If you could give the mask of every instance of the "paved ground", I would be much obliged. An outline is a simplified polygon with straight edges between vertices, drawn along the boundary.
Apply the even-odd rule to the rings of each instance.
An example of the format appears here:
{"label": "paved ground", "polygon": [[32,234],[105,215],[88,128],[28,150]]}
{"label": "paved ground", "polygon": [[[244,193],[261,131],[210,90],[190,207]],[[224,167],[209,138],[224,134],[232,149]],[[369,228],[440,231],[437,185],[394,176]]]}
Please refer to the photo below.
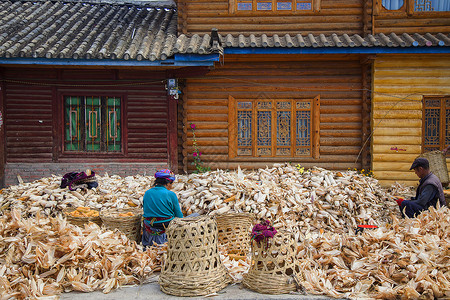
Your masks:
{"label": "paved ground", "polygon": [[[138,286],[128,287],[124,287],[107,294],[103,294],[102,292],[84,293],[77,292],[65,293],[61,295],[61,300],[119,300],[134,299],[132,300],[157,299],[167,300],[174,299],[205,299],[205,297],[177,297],[164,294],[160,289],[156,278],[152,282]],[[241,284],[229,285],[228,287],[214,295],[210,295],[209,299],[291,299],[311,299],[315,300],[332,299],[328,297],[322,296],[294,294],[272,295],[260,294],[243,288]]]}

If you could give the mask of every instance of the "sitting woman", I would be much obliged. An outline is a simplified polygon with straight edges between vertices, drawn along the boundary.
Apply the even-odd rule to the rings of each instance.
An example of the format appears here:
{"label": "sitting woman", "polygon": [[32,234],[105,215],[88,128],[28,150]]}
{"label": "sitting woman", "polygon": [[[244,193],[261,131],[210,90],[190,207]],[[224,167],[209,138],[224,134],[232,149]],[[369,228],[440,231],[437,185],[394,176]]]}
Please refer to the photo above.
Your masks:
{"label": "sitting woman", "polygon": [[146,246],[152,246],[153,243],[160,244],[167,242],[167,238],[165,231],[171,220],[176,217],[183,218],[177,196],[174,192],[170,191],[175,178],[174,173],[167,169],[156,172],[155,175],[156,179],[154,185],[151,189],[147,190],[143,198],[143,203],[144,219],[143,223],[144,227],[142,239],[142,244],[145,250]]}

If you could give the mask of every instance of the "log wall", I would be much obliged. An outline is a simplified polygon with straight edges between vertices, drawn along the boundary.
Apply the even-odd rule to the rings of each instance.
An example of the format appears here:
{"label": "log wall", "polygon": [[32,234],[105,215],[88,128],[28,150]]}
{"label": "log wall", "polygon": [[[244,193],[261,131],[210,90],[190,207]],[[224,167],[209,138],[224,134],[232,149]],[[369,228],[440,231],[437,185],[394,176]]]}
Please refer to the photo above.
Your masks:
{"label": "log wall", "polygon": [[[168,162],[168,103],[164,86],[165,72],[141,72],[111,70],[61,69],[34,69],[8,68],[3,70],[5,106],[6,152],[6,163],[29,162],[39,162],[108,161]],[[113,94],[123,97],[122,103],[123,119],[122,129],[123,153],[103,155],[90,153],[80,154],[62,153],[63,116],[62,95],[67,94],[76,95],[81,92],[97,95]],[[149,81],[145,84],[140,84],[144,81]]]}
{"label": "log wall", "polygon": [[371,13],[372,7],[367,0],[320,0],[319,11],[309,12],[241,12],[234,12],[230,4],[235,2],[231,0],[178,0],[178,29],[180,33],[192,35],[210,33],[212,28],[217,28],[220,34],[260,34],[264,33],[269,35],[276,34],[283,35],[287,34],[308,33],[318,34],[322,33],[327,34],[335,33],[340,34],[346,33],[351,34],[357,33],[362,35],[364,27],[371,28]]}
{"label": "log wall", "polygon": [[[362,142],[362,67],[358,56],[301,56],[227,55],[224,65],[217,64],[215,69],[203,77],[187,79],[183,97],[184,112],[183,117],[183,166],[186,171],[192,171],[193,136],[189,126],[193,122],[196,126],[197,143],[200,149],[204,163],[212,168],[235,169],[238,165],[242,168],[258,168],[278,162],[286,162],[299,163],[306,167],[318,166],[338,170],[345,170],[349,168],[361,168],[361,158],[360,153]],[[320,158],[250,158],[238,157],[230,159],[228,155],[229,148],[228,135],[228,111],[229,96],[238,99],[313,99],[320,94]]]}
{"label": "log wall", "polygon": [[389,11],[382,7],[381,0],[373,0],[373,10],[374,14],[373,27],[373,33],[390,33],[394,32],[399,34],[404,33],[447,33],[450,29],[450,12],[414,12],[414,0],[404,0],[404,6],[397,11]]}
{"label": "log wall", "polygon": [[[397,181],[409,185],[417,185],[418,179],[414,172],[409,170],[412,162],[422,151],[422,104],[423,96],[438,95],[450,95],[450,61],[447,56],[434,55],[422,56],[392,56],[377,56],[374,64],[373,81],[373,97],[372,108],[373,112],[372,127],[373,132],[372,145],[372,166],[375,176],[384,185],[389,185]],[[447,164],[450,169],[449,161],[447,158]]]}

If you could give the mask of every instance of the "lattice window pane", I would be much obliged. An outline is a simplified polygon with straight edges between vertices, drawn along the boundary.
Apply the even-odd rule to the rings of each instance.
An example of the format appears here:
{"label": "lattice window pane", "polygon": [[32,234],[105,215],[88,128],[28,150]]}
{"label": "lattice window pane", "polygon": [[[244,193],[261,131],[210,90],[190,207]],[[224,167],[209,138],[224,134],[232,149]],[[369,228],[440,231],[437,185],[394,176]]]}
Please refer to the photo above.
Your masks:
{"label": "lattice window pane", "polygon": [[425,107],[428,108],[439,108],[441,107],[441,103],[440,99],[425,99]]}
{"label": "lattice window pane", "polygon": [[253,9],[252,5],[252,1],[238,0],[237,5],[237,10],[240,11],[252,11]]}
{"label": "lattice window pane", "polygon": [[277,136],[277,146],[290,146],[291,144],[291,112],[289,111],[278,111],[277,114],[277,126],[276,130]]}
{"label": "lattice window pane", "polygon": [[106,142],[107,151],[121,151],[121,103],[120,98],[113,97],[107,99],[107,133],[108,131]]}
{"label": "lattice window pane", "polygon": [[414,6],[414,10],[420,12],[443,11],[450,11],[450,1],[448,0],[415,0]]}
{"label": "lattice window pane", "polygon": [[288,1],[283,0],[279,0],[278,2],[277,0],[277,10],[280,11],[291,11],[293,7],[292,4],[292,0]]}
{"label": "lattice window pane", "polygon": [[257,145],[260,146],[271,146],[272,140],[271,141],[272,123],[272,119],[271,112],[269,111],[258,111],[257,114]]}
{"label": "lattice window pane", "polygon": [[238,147],[252,146],[252,137],[251,133],[252,125],[252,115],[251,111],[238,111]]}
{"label": "lattice window pane", "polygon": [[297,124],[296,131],[296,145],[299,146],[310,146],[311,144],[310,137],[311,139],[311,112],[309,111],[297,111],[296,120]]}
{"label": "lattice window pane", "polygon": [[272,102],[268,101],[258,101],[257,104],[257,109],[271,109],[272,107]]}
{"label": "lattice window pane", "polygon": [[85,97],[86,115],[86,129],[85,127],[86,133],[86,150],[91,151],[101,151],[101,106],[101,102],[100,98],[96,97]]}
{"label": "lattice window pane", "polygon": [[65,138],[64,149],[70,151],[78,151],[82,149],[82,145],[81,136],[82,128],[80,124],[82,115],[81,114],[82,107],[81,106],[81,101],[80,97],[65,97]]}
{"label": "lattice window pane", "polygon": [[297,0],[296,9],[298,11],[311,11],[312,9],[312,0]]}
{"label": "lattice window pane", "polygon": [[450,145],[450,108],[446,107],[448,108],[445,110],[446,115],[445,116],[445,144],[444,146]]}
{"label": "lattice window pane", "polygon": [[439,133],[440,123],[440,110],[438,109],[426,109],[425,112],[425,130],[424,145],[426,146],[435,145],[439,146],[440,142],[440,137],[439,139],[440,131]]}
{"label": "lattice window pane", "polygon": [[257,10],[260,11],[271,11],[272,9],[272,1],[258,1],[257,4]]}

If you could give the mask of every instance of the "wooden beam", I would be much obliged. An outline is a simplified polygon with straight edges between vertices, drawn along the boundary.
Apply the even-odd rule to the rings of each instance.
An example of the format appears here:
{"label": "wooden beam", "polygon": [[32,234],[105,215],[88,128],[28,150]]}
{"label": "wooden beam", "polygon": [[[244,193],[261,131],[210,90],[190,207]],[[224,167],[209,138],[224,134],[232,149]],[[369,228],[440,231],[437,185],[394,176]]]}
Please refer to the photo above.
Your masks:
{"label": "wooden beam", "polygon": [[173,96],[167,95],[168,107],[168,162],[170,169],[176,172],[178,171],[178,139],[177,128],[178,130],[177,121],[177,99],[174,99]]}
{"label": "wooden beam", "polygon": [[[0,188],[6,187],[5,186],[5,173],[6,153],[5,124],[5,109],[6,105],[5,90],[4,86],[3,81],[0,81],[0,117],[1,115],[0,122]],[[1,73],[0,74],[0,79],[4,78],[3,77]]]}
{"label": "wooden beam", "polygon": [[229,97],[228,106],[228,135],[229,149],[228,153],[229,159],[235,158],[237,154],[237,123],[236,106],[236,102],[234,98],[230,95]]}
{"label": "wooden beam", "polygon": [[316,97],[315,98],[313,102],[313,152],[313,156],[316,160],[320,158],[320,95]]}

